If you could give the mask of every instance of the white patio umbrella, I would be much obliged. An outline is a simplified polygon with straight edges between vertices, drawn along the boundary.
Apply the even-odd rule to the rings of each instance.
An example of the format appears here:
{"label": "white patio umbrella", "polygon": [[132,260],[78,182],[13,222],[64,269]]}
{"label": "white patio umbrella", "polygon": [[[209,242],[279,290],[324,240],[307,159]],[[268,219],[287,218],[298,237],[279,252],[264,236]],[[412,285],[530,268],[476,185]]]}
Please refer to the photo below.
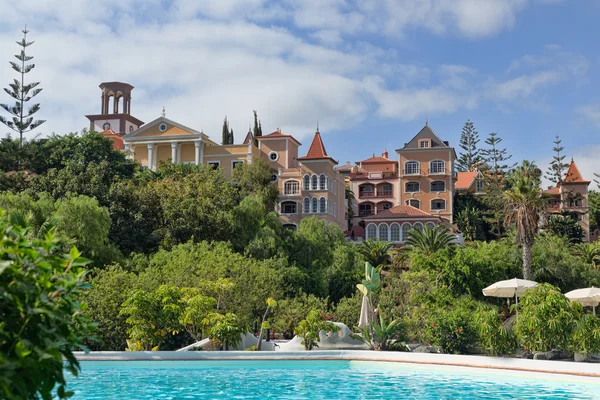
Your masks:
{"label": "white patio umbrella", "polygon": [[369,302],[367,296],[363,296],[361,307],[360,317],[359,320],[358,327],[363,328],[367,327],[369,324],[369,315],[370,311]]}
{"label": "white patio umbrella", "polygon": [[537,282],[521,279],[514,278],[509,280],[500,281],[493,284],[482,290],[484,295],[487,296],[509,298],[515,297],[516,311],[517,319],[518,317],[518,298],[524,295],[527,290],[536,286],[537,286]]}
{"label": "white patio umbrella", "polygon": [[596,315],[595,309],[600,303],[600,288],[590,287],[592,288],[587,288],[577,289],[569,292],[564,295],[573,302],[575,301],[578,302],[584,306],[591,306],[593,309],[593,314]]}

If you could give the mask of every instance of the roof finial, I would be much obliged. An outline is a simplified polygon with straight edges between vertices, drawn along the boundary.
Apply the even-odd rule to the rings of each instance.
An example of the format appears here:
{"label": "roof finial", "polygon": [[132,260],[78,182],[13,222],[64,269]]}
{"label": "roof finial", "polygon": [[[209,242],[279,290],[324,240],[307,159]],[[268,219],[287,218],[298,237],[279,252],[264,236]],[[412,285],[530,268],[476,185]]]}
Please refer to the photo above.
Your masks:
{"label": "roof finial", "polygon": [[426,126],[428,126],[428,115],[426,115]]}
{"label": "roof finial", "polygon": [[166,110],[164,106],[163,106],[161,114],[163,118],[166,117]]}
{"label": "roof finial", "polygon": [[316,131],[318,134],[319,130],[319,123],[317,119],[317,124]]}
{"label": "roof finial", "polygon": [[281,133],[281,130],[278,126],[277,131],[279,133]]}
{"label": "roof finial", "polygon": [[574,163],[574,159],[572,154],[571,161],[571,163]]}

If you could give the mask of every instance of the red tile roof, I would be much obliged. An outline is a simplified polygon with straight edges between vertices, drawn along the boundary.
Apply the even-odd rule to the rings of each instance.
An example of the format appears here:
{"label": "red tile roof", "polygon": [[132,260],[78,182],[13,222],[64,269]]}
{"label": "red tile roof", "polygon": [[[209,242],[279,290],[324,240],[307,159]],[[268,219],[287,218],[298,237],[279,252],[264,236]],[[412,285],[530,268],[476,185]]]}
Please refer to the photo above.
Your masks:
{"label": "red tile roof", "polygon": [[327,153],[322,141],[321,136],[319,131],[317,131],[314,136],[311,144],[306,156],[298,158],[299,161],[308,160],[317,160],[326,159],[334,161],[337,165],[337,162],[327,155]]}
{"label": "red tile roof", "polygon": [[585,183],[587,184],[591,182],[588,180],[583,179],[583,178],[574,161],[571,161],[570,165],[567,171],[564,181],[566,183]]}
{"label": "red tile roof", "polygon": [[266,138],[289,138],[293,140],[299,145],[301,145],[301,143],[291,135],[285,134],[283,134],[278,128],[278,130],[267,135],[259,136],[256,137],[257,141]]}
{"label": "red tile roof", "polygon": [[393,160],[390,160],[387,158],[379,156],[374,156],[372,157],[362,161],[357,162],[357,164],[361,163],[365,164],[374,163],[386,163],[397,164],[397,161]]}
{"label": "red tile roof", "polygon": [[470,188],[473,183],[474,180],[478,173],[479,172],[476,171],[472,172],[458,172],[457,176],[457,181],[454,187],[458,190],[466,190]]}
{"label": "red tile roof", "polygon": [[396,219],[409,218],[414,218],[416,217],[421,218],[426,217],[435,218],[439,218],[435,215],[433,215],[424,211],[409,205],[400,205],[389,209],[372,216],[366,217],[363,219],[379,219],[386,218],[384,219],[392,218]]}
{"label": "red tile roof", "polygon": [[553,195],[560,195],[560,185],[557,185],[556,187],[546,190],[542,191],[546,194]]}
{"label": "red tile roof", "polygon": [[106,137],[107,137],[113,140],[113,148],[117,150],[124,150],[125,147],[124,144],[122,137],[111,130],[113,129],[107,129],[109,130],[104,130],[102,134]]}

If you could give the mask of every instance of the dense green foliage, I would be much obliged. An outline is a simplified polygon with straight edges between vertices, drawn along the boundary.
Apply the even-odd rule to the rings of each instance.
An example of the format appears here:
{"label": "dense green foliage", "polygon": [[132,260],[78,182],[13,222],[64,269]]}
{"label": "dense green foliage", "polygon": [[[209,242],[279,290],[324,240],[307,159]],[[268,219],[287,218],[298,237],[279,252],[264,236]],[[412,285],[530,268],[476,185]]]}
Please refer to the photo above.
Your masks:
{"label": "dense green foliage", "polygon": [[38,399],[50,399],[54,389],[60,398],[67,397],[65,371],[77,375],[80,367],[73,354],[75,350],[83,349],[83,339],[90,335],[94,327],[84,315],[85,305],[79,301],[80,293],[89,286],[84,279],[86,272],[82,269],[89,261],[81,257],[79,252],[74,246],[66,256],[50,231],[44,239],[28,239],[28,230],[21,226],[11,225],[5,217],[0,217],[0,398]]}
{"label": "dense green foliage", "polygon": [[331,332],[336,332],[340,330],[340,328],[332,323],[327,321],[320,310],[313,309],[307,314],[306,318],[299,323],[295,330],[295,334],[302,338],[301,344],[305,347],[306,350],[311,350],[317,346],[320,341],[320,331]]}

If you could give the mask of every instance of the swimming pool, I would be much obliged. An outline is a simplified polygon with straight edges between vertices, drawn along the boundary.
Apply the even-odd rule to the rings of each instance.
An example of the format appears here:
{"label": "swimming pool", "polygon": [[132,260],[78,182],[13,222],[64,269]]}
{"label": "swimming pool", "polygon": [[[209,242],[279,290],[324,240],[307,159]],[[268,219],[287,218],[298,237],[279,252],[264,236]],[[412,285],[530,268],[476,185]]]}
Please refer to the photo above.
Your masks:
{"label": "swimming pool", "polygon": [[413,364],[364,361],[315,360],[299,361],[278,360],[258,361],[242,360],[230,361],[81,361],[82,371],[78,379],[73,377],[69,380],[69,389],[75,391],[74,399],[229,399],[233,398],[256,399],[272,398],[287,399],[350,399],[373,398],[389,399],[393,398],[412,399],[492,399],[540,397],[546,399],[600,399],[600,379],[583,378],[572,376],[542,374],[454,367],[429,366]]}

